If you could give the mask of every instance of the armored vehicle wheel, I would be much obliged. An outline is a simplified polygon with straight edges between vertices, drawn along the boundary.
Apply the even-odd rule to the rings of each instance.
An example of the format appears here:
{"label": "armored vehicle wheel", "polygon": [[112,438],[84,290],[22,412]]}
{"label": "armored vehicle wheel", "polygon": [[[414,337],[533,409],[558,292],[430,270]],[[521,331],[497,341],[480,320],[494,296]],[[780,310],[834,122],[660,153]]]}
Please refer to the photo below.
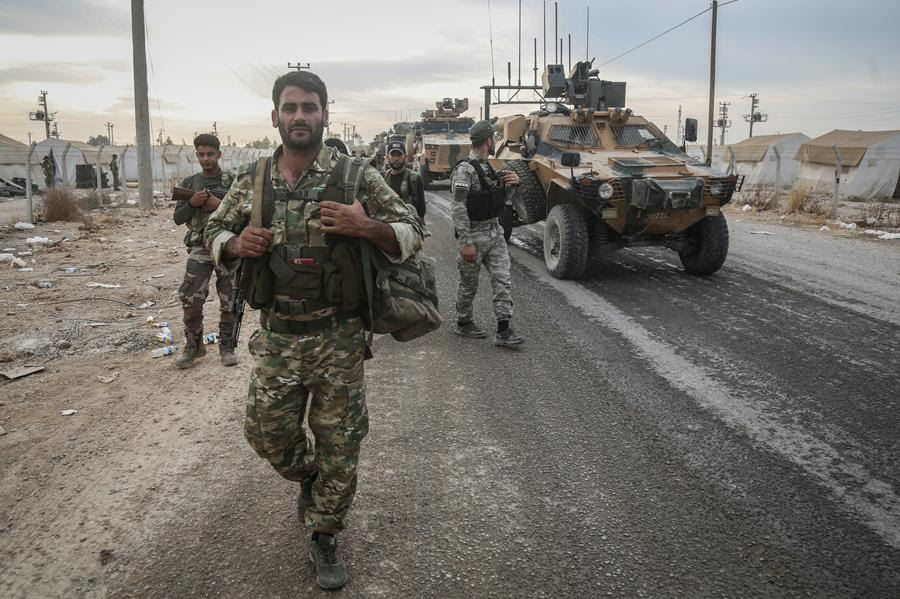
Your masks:
{"label": "armored vehicle wheel", "polygon": [[426,165],[422,164],[424,165],[420,165],[419,170],[420,180],[422,184],[424,189],[429,191],[432,189],[431,182],[432,184],[430,173]]}
{"label": "armored vehicle wheel", "polygon": [[703,275],[711,274],[719,270],[724,263],[728,252],[729,238],[727,223],[724,216],[721,212],[718,216],[708,216],[690,227],[687,231],[688,248],[684,251],[679,252],[680,259],[687,273]]}
{"label": "armored vehicle wheel", "polygon": [[505,163],[504,168],[515,172],[521,180],[516,200],[516,211],[520,219],[526,224],[533,224],[545,218],[546,214],[546,202],[544,192],[535,173],[528,168],[528,162],[524,160],[512,160]]}
{"label": "armored vehicle wheel", "polygon": [[584,272],[588,258],[589,242],[588,228],[584,215],[574,205],[560,204],[552,208],[546,220],[544,235],[544,256],[547,267],[551,274],[557,278],[578,278]]}

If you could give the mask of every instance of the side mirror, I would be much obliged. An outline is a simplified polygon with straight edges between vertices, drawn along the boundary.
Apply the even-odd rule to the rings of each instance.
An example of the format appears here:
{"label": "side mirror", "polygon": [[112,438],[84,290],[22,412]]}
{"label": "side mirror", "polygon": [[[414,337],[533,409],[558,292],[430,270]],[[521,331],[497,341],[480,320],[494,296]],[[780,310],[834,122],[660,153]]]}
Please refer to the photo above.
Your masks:
{"label": "side mirror", "polygon": [[563,166],[576,167],[580,165],[581,154],[576,152],[562,152],[561,162]]}
{"label": "side mirror", "polygon": [[683,140],[691,142],[696,142],[697,138],[697,119],[691,118],[687,118],[685,121],[684,135]]}

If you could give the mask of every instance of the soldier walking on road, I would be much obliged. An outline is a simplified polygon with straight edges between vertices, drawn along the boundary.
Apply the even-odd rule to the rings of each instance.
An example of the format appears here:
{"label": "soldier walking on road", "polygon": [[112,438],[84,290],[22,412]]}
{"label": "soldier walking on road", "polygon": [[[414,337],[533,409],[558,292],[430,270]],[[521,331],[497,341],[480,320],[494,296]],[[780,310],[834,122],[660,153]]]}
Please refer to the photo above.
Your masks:
{"label": "soldier walking on road", "polygon": [[184,279],[179,289],[179,296],[182,304],[185,333],[185,350],[176,361],[176,366],[183,369],[191,367],[196,358],[204,356],[206,351],[201,339],[203,334],[203,308],[209,293],[209,286],[212,273],[216,272],[216,287],[220,302],[219,339],[220,360],[223,365],[230,366],[237,364],[237,359],[231,347],[231,341],[235,317],[229,306],[233,276],[214,266],[212,256],[204,244],[203,234],[211,213],[219,206],[220,200],[208,190],[213,189],[228,189],[233,181],[233,174],[220,168],[218,161],[221,157],[220,142],[213,134],[201,134],[194,139],[195,152],[203,171],[184,179],[181,186],[196,192],[188,201],[178,201],[174,214],[175,224],[186,224],[188,229],[184,242],[189,252]]}
{"label": "soldier walking on road", "polygon": [[404,142],[394,141],[388,145],[388,163],[389,167],[383,175],[387,183],[404,202],[416,211],[420,219],[425,219],[426,206],[423,187],[418,173],[414,173],[406,164],[407,155]]}
{"label": "soldier walking on road", "polygon": [[[256,362],[250,378],[244,433],[250,445],[286,479],[299,483],[298,516],[311,531],[310,558],[316,566],[318,586],[330,589],[342,587],[349,578],[334,535],[342,530],[355,493],[360,444],[368,431],[363,362],[366,348],[360,302],[365,291],[357,246],[351,238],[365,238],[394,262],[404,261],[421,247],[423,233],[418,221],[372,166],[365,167],[359,187],[346,187],[364,165],[321,143],[328,116],[327,88],[319,77],[306,70],[280,76],[274,83],[272,121],[284,142],[269,160],[243,167],[218,210],[211,217],[204,236],[218,265],[235,269],[237,258],[247,258],[242,269],[250,268],[256,288],[248,291],[248,302],[261,308],[260,329],[254,332],[248,345]],[[308,407],[308,425],[316,441],[310,445],[303,424]],[[344,201],[349,188],[356,192],[351,204]]]}
{"label": "soldier walking on road", "polygon": [[472,146],[469,159],[458,163],[451,174],[450,182],[452,195],[451,210],[453,223],[460,250],[457,260],[460,277],[456,305],[457,318],[456,333],[466,337],[482,338],[487,335],[473,322],[473,302],[478,288],[480,269],[483,264],[489,273],[493,294],[493,308],[497,323],[497,332],[494,339],[494,345],[511,348],[520,346],[525,340],[509,327],[512,314],[510,260],[503,230],[498,221],[506,205],[517,191],[519,176],[511,171],[495,171],[486,159],[494,152],[494,126],[486,119],[474,124],[470,130]]}

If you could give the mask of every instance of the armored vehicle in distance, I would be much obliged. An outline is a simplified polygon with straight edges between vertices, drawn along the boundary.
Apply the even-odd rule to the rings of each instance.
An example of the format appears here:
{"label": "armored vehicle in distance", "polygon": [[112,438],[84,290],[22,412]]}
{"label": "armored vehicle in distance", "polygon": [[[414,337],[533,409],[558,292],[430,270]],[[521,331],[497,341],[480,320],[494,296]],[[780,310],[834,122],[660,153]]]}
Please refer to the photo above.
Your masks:
{"label": "armored vehicle in distance", "polygon": [[578,278],[585,270],[589,257],[601,256],[631,246],[664,246],[677,252],[687,273],[710,274],[722,267],[728,251],[728,227],[720,208],[731,200],[739,179],[716,171],[683,153],[653,123],[625,108],[625,83],[599,80],[591,62],[578,62],[567,78],[561,65],[548,65],[543,77],[544,98],[561,98],[566,103],[547,103],[536,113],[499,117],[496,149],[492,164],[499,169],[514,170],[522,180],[507,227],[545,221],[543,246],[545,262],[552,275],[558,278]]}
{"label": "armored vehicle in distance", "polygon": [[417,170],[426,189],[430,189],[432,181],[447,179],[457,163],[468,157],[471,145],[468,135],[469,130],[474,123],[472,118],[460,116],[468,109],[468,98],[446,98],[436,103],[436,109],[423,111],[416,142],[413,168]]}

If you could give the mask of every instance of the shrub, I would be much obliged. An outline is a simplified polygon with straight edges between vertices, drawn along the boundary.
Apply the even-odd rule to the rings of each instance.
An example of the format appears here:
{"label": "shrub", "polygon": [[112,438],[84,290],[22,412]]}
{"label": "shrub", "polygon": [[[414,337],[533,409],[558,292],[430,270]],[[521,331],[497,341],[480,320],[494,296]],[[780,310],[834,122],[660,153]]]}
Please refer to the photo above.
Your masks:
{"label": "shrub", "polygon": [[44,220],[48,222],[59,221],[76,221],[81,220],[81,211],[78,206],[75,197],[71,191],[60,189],[50,189],[44,196]]}

